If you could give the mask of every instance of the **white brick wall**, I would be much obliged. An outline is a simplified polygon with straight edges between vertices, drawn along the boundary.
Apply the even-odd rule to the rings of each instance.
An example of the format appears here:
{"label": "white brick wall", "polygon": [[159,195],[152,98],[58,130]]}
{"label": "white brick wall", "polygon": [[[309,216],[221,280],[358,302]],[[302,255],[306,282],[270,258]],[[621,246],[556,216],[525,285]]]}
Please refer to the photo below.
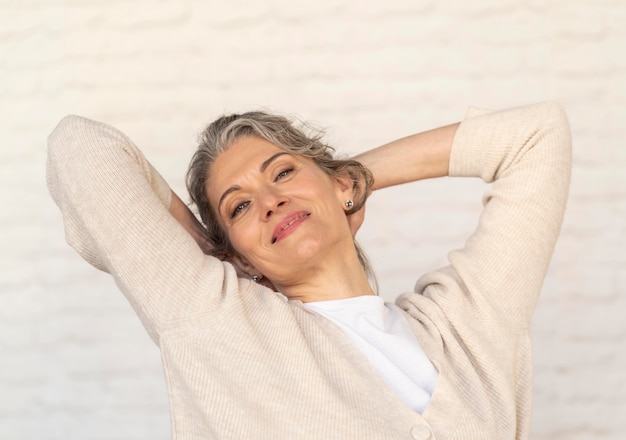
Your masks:
{"label": "white brick wall", "polygon": [[[626,318],[626,147],[626,3],[622,0],[439,0],[239,1],[169,0],[0,0],[0,245],[0,439],[169,439],[167,399],[158,352],[111,281],[87,265],[64,244],[60,215],[48,197],[44,183],[45,137],[64,114],[73,113],[109,122],[129,134],[178,191],[183,191],[183,175],[199,129],[222,112],[262,107],[299,116],[328,128],[329,139],[349,154],[419,130],[460,119],[467,104],[498,108],[557,98],[568,110],[574,135],[575,161],[569,210],[533,325],[536,369],[535,407],[532,430],[534,439],[623,439],[626,435]],[[443,179],[373,196],[361,239],[376,265],[383,294],[388,298],[411,287],[419,274],[444,263],[447,250],[460,245],[476,223],[483,184]]]}

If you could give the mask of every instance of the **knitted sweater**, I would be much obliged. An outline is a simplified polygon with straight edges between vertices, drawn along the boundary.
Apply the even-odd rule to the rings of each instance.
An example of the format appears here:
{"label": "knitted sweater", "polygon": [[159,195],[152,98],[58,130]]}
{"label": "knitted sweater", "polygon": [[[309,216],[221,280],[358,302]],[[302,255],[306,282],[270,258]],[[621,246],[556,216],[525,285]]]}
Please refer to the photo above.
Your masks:
{"label": "knitted sweater", "polygon": [[529,325],[562,221],[570,175],[570,138],[567,120],[559,105],[548,103],[496,112],[470,110],[458,129],[453,142],[449,171],[450,176],[479,177],[493,185],[484,196],[484,208],[477,227],[463,248],[449,253],[449,266],[420,277],[413,292],[401,294],[395,302],[404,310],[416,337],[440,374],[431,402],[422,416],[405,405],[388,387],[349,339],[333,324],[294,301],[246,279],[238,279],[232,265],[204,254],[168,211],[171,195],[168,185],[127,137],[108,125],[74,116],[64,118],[49,137],[47,179],[50,192],[63,214],[67,241],[88,263],[111,274],[132,305],[152,339],[160,347],[169,396],[173,439],[181,440],[200,439],[522,439],[528,437],[531,407],[532,371]]}

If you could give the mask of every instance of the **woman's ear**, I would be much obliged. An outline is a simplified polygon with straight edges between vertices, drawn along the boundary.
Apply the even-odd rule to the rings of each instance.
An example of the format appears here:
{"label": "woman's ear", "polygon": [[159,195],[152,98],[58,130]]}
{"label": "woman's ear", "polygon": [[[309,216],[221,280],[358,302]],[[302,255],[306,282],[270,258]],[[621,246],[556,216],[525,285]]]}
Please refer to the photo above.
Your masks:
{"label": "woman's ear", "polygon": [[346,212],[348,224],[353,237],[353,239],[363,223],[365,214],[365,207],[364,205],[359,209],[355,211],[352,208],[357,201],[355,199],[358,195],[358,188],[355,188],[354,180],[348,171],[342,170],[334,177],[337,183],[339,201]]}
{"label": "woman's ear", "polygon": [[342,191],[352,191],[354,184],[353,180],[349,173],[345,170],[341,170],[335,175],[335,179],[339,189]]}
{"label": "woman's ear", "polygon": [[354,182],[352,178],[348,172],[344,170],[340,170],[334,177],[336,184],[337,192],[337,196],[341,204],[345,204],[346,200],[353,200],[355,195],[354,192]]}

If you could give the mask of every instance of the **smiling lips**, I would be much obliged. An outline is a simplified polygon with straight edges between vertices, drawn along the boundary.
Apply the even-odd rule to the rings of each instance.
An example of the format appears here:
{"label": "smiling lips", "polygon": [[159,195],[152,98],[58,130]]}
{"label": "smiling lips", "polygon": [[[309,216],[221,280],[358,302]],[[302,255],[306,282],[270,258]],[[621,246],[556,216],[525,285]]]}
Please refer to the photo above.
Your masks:
{"label": "smiling lips", "polygon": [[310,213],[305,211],[298,211],[287,216],[278,224],[274,230],[272,238],[272,244],[284,238],[292,232],[298,228],[296,227],[309,218]]}

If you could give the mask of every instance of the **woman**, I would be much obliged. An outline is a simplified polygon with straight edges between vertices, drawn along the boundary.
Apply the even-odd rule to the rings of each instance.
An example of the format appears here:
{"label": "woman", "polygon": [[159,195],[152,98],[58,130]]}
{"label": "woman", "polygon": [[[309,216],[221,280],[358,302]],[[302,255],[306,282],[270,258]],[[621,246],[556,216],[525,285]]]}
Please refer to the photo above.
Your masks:
{"label": "woman", "polygon": [[[135,309],[148,332],[161,349],[170,400],[173,437],[179,439],[229,438],[516,439],[528,438],[532,381],[531,349],[527,329],[562,221],[570,173],[570,139],[566,116],[557,104],[548,103],[496,112],[471,109],[463,122],[397,140],[356,158],[366,169],[353,162],[328,165],[327,153],[301,152],[291,136],[247,116],[220,119],[205,131],[204,142],[190,167],[189,186],[209,231],[210,243],[197,221],[129,139],[111,127],[73,116],[63,120],[49,138],[48,185],[64,216],[68,242],[91,264],[110,273]],[[369,191],[367,168],[374,175],[371,190],[436,176],[474,176],[492,183],[478,227],[463,249],[449,253],[450,266],[420,277],[414,292],[401,295],[394,305],[383,305],[372,290],[353,238],[362,220],[362,206]],[[236,131],[232,126],[247,118],[249,127]],[[323,148],[313,139],[313,150]],[[205,255],[200,248],[221,258]]]}

